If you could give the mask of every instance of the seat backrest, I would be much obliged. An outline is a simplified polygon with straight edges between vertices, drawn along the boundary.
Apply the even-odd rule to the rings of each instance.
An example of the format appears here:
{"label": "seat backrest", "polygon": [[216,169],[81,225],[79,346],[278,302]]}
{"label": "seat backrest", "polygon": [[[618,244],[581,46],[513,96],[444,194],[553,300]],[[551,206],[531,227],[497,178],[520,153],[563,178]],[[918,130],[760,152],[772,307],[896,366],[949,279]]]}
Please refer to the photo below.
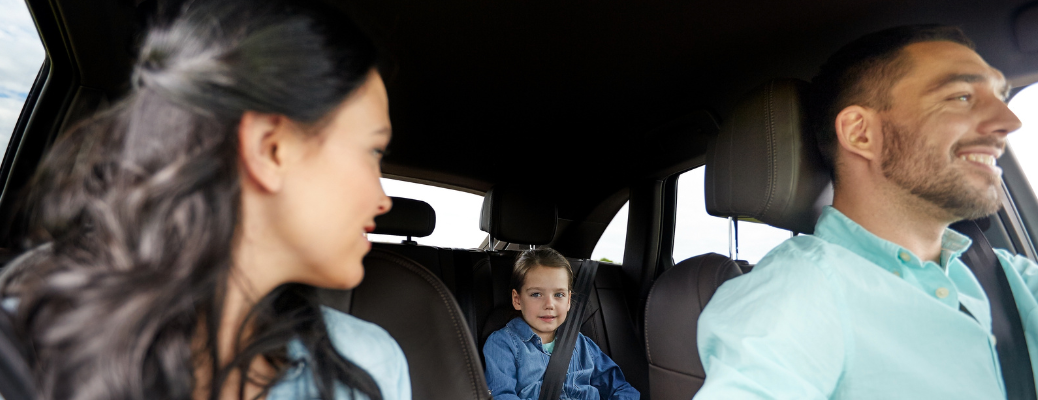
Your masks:
{"label": "seat backrest", "polygon": [[701,387],[706,377],[696,344],[698,317],[718,287],[726,281],[742,274],[738,265],[728,257],[713,253],[709,253],[687,259],[670,268],[658,277],[648,295],[645,317],[645,348],[648,361],[650,389],[654,399],[690,399]]}
{"label": "seat backrest", "polygon": [[479,355],[462,313],[447,287],[426,268],[404,256],[380,249],[373,249],[364,259],[365,277],[361,284],[351,291],[321,290],[320,295],[325,304],[381,326],[399,343],[408,362],[412,388],[412,399],[490,399]]}
{"label": "seat backrest", "polygon": [[[721,217],[752,218],[770,225],[800,233],[811,233],[824,205],[832,204],[832,187],[828,173],[822,165],[814,136],[807,132],[804,103],[807,84],[801,81],[781,79],[768,82],[752,90],[737,104],[708,149],[705,180],[706,210],[712,215]],[[656,400],[689,399],[701,386],[705,378],[696,343],[697,324],[699,315],[719,286],[725,281],[742,274],[738,264],[721,255],[706,254],[683,261],[667,270],[655,281],[646,305],[645,332],[651,390]]]}
{"label": "seat backrest", "polygon": [[435,227],[435,212],[426,202],[394,197],[391,211],[376,218],[375,233],[409,237],[402,243],[374,243],[372,251],[364,258],[365,278],[359,286],[350,291],[322,290],[318,294],[324,304],[377,324],[388,331],[402,348],[409,365],[413,399],[488,399],[489,395],[478,353],[466,320],[452,294],[454,287],[454,250],[418,245],[409,238],[430,236]]}

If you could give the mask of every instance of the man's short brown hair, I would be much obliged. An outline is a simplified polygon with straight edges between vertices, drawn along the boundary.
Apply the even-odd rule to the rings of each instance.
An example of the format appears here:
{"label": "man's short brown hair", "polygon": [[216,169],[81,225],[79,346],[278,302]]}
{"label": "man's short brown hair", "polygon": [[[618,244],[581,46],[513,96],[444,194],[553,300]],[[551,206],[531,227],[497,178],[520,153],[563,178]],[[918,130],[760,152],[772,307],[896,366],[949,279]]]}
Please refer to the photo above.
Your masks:
{"label": "man's short brown hair", "polygon": [[842,47],[822,65],[819,72],[812,80],[808,110],[811,128],[815,135],[824,162],[829,169],[832,179],[836,184],[835,161],[838,142],[836,138],[835,117],[848,106],[858,105],[884,111],[891,107],[890,88],[910,71],[911,61],[902,55],[901,50],[910,44],[935,41],[950,41],[974,48],[972,41],[957,27],[932,24],[895,27],[866,35]]}

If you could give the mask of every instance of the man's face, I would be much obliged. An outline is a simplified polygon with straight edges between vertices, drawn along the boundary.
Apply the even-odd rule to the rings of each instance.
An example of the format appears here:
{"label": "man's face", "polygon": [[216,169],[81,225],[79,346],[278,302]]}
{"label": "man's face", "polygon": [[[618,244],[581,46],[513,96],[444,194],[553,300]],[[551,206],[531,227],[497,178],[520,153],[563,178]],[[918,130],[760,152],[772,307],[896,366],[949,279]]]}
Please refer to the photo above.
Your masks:
{"label": "man's face", "polygon": [[1002,73],[991,67],[976,53],[963,45],[951,42],[921,42],[904,47],[902,56],[911,59],[911,70],[890,89],[891,108],[880,113],[883,123],[882,171],[885,177],[913,195],[930,203],[948,222],[977,218],[997,212],[1001,202],[1001,170],[994,162],[1004,152],[1006,135],[1020,127],[1021,123],[1005,104],[1007,86]]}

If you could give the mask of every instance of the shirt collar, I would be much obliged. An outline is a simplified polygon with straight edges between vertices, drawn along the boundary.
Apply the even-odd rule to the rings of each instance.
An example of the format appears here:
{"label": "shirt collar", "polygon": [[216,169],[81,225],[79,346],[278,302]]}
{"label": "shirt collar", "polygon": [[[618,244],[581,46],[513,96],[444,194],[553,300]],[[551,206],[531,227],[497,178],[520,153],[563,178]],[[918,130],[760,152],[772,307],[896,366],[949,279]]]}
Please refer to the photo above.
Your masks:
{"label": "shirt collar", "polygon": [[[893,266],[899,266],[904,264],[922,266],[926,261],[921,260],[910,251],[894,243],[881,238],[875,235],[831,206],[825,206],[817,223],[814,235],[829,242],[846,248],[880,266],[897,271]],[[958,258],[961,254],[969,248],[972,242],[968,237],[946,227],[942,237],[940,266],[947,271],[947,266],[951,260]]]}
{"label": "shirt collar", "polygon": [[533,332],[531,327],[520,317],[517,317],[510,320],[506,326],[524,342],[528,342],[536,339],[539,345],[541,339]]}

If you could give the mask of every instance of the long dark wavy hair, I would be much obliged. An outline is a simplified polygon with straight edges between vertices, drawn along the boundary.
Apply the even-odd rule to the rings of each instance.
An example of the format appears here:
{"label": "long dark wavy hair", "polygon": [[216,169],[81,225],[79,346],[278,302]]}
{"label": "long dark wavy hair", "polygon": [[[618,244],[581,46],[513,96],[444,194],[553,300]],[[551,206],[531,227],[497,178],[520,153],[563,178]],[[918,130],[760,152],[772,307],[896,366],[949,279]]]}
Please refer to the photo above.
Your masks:
{"label": "long dark wavy hair", "polygon": [[[251,328],[247,343],[238,342],[235,358],[222,368],[217,356],[216,341],[226,285],[232,277],[232,248],[241,217],[237,127],[245,110],[282,115],[315,128],[363,82],[376,64],[377,53],[369,40],[343,15],[300,0],[193,1],[182,5],[177,18],[147,30],[133,74],[131,92],[109,109],[65,132],[55,143],[33,177],[22,211],[30,227],[26,242],[37,247],[32,257],[24,257],[0,291],[18,298],[17,327],[35,352],[34,367],[39,396],[45,399],[191,399],[198,366],[212,365],[210,398],[215,400],[231,372],[241,372],[240,394],[249,380],[262,386],[266,394],[290,366],[286,347],[297,337],[313,357],[311,365],[321,398],[331,399],[338,383],[378,400],[382,397],[372,377],[333,349],[313,287],[297,284],[281,285],[255,305],[244,322]],[[255,358],[262,357],[278,371],[275,376],[260,377],[247,373]],[[204,327],[204,350],[194,341]]]}

